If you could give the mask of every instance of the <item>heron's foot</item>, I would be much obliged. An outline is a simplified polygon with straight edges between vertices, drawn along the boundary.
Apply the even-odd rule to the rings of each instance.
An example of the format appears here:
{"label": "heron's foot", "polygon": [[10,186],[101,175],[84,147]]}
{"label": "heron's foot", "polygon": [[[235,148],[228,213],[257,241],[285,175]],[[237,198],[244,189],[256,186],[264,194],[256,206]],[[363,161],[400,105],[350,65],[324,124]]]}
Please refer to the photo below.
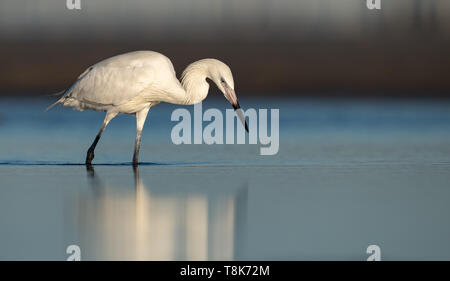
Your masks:
{"label": "heron's foot", "polygon": [[94,158],[94,151],[93,149],[89,149],[87,153],[85,164],[87,165],[91,165],[91,163]]}

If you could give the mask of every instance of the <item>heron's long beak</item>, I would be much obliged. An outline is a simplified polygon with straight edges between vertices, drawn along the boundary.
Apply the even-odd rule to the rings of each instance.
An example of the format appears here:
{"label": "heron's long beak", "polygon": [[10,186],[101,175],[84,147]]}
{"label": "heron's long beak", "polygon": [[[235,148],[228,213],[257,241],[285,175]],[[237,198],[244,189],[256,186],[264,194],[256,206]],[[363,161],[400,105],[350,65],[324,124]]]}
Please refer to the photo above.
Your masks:
{"label": "heron's long beak", "polygon": [[225,92],[225,96],[228,101],[230,102],[234,109],[237,115],[248,133],[248,128],[246,120],[242,110],[238,102],[234,89],[230,88],[226,82],[222,82]]}

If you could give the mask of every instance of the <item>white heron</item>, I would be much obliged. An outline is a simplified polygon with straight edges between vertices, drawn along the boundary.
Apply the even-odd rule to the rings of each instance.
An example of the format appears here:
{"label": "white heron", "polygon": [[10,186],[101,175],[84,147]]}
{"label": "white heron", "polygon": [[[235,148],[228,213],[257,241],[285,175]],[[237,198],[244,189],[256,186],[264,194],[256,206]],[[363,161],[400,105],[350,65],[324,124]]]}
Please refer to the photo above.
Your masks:
{"label": "white heron", "polygon": [[62,92],[62,96],[54,103],[48,107],[47,111],[59,103],[81,111],[88,109],[106,112],[106,116],[100,129],[87,153],[85,164],[90,165],[94,157],[94,150],[103,132],[110,121],[120,113],[127,114],[134,114],[136,118],[136,137],[132,165],[137,166],[143,126],[150,108],[162,102],[183,105],[190,105],[198,103],[205,99],[208,93],[209,87],[208,79],[213,81],[231,104],[248,132],[248,128],[234,90],[234,81],[230,68],[224,63],[216,59],[202,59],[190,64],[183,72],[181,82],[177,78],[174,68],[169,58],[157,52],[149,51],[136,51],[115,56],[96,63],[83,72],[71,86]]}

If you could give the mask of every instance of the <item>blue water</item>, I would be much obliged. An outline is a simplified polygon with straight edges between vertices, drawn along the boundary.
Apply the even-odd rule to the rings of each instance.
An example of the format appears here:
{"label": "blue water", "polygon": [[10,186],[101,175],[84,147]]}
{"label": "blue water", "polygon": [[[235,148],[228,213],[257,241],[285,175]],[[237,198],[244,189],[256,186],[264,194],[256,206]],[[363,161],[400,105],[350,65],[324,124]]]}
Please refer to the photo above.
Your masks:
{"label": "blue water", "polygon": [[[330,100],[318,99],[241,99],[242,108],[278,108],[280,112],[280,145],[278,155],[264,156],[259,154],[260,145],[173,145],[169,134],[176,123],[170,121],[171,112],[179,106],[161,104],[151,109],[144,129],[139,169],[135,172],[130,165],[134,145],[135,121],[133,116],[119,116],[110,123],[97,147],[92,170],[83,165],[86,152],[103,120],[103,113],[90,111],[80,112],[59,106],[47,113],[43,111],[52,100],[31,98],[17,99],[0,99],[0,259],[47,259],[66,260],[66,247],[74,243],[80,247],[82,259],[225,260],[269,259],[367,260],[366,248],[373,243],[380,246],[382,260],[414,259],[450,259],[450,134],[450,101],[367,99]],[[229,108],[225,101],[208,98],[203,104],[203,108]]]}

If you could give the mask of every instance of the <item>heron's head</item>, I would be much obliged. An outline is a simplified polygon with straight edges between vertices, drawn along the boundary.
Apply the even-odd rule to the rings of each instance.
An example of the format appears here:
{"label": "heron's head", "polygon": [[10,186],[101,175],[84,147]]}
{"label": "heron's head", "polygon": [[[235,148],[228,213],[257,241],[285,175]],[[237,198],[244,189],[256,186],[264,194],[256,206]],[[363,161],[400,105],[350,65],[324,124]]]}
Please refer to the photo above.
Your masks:
{"label": "heron's head", "polygon": [[238,102],[234,87],[234,80],[230,68],[224,63],[216,59],[207,58],[209,59],[202,59],[190,64],[184,71],[182,75],[182,84],[185,89],[191,89],[197,87],[199,84],[199,80],[203,80],[202,82],[205,82],[205,87],[201,88],[206,92],[198,91],[201,93],[195,101],[200,101],[204,99],[208,92],[208,84],[204,81],[204,79],[213,81],[229,102],[230,102],[246,130],[248,133],[248,127],[242,110]]}
{"label": "heron's head", "polygon": [[224,63],[216,59],[205,59],[209,66],[208,69],[208,78],[212,80],[230,103],[233,107],[237,114],[239,118],[242,122],[247,132],[248,132],[248,127],[245,118],[241,109],[235,92],[233,76],[229,67]]}

